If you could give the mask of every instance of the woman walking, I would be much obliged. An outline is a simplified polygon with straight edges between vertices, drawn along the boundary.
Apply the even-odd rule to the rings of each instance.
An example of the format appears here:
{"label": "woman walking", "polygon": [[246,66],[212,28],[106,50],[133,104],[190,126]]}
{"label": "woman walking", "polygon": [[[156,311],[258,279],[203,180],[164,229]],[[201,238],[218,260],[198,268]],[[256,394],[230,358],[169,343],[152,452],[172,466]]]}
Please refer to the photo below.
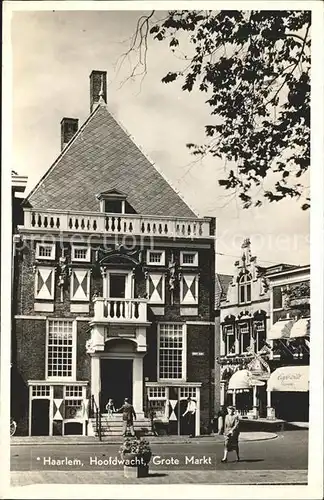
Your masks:
{"label": "woman walking", "polygon": [[228,409],[228,413],[224,419],[224,435],[225,439],[224,444],[224,456],[221,462],[227,462],[228,451],[236,451],[237,461],[240,461],[239,452],[238,440],[239,436],[239,418],[237,414],[235,414],[235,408],[231,405]]}

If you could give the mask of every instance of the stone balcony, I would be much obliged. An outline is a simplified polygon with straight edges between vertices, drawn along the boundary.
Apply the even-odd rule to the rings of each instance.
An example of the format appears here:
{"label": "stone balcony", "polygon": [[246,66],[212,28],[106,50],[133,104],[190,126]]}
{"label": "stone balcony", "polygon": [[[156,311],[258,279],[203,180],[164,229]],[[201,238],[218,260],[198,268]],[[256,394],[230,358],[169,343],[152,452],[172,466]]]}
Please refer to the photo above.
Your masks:
{"label": "stone balcony", "polygon": [[142,324],[147,322],[147,299],[108,299],[99,297],[94,299],[94,316],[92,322],[99,323],[111,323],[124,324],[129,323],[134,324],[138,323]]}
{"label": "stone balcony", "polygon": [[86,345],[87,352],[91,354],[105,350],[105,346],[108,341],[117,340],[127,340],[133,343],[137,352],[146,352],[146,329],[151,323],[147,321],[147,299],[107,299],[99,297],[94,300],[94,316],[89,322],[91,329],[91,336]]}
{"label": "stone balcony", "polygon": [[46,233],[60,233],[64,232],[69,233],[108,235],[113,235],[156,236],[161,237],[193,239],[200,238],[214,238],[214,220],[211,218],[191,218],[152,216],[146,216],[135,214],[114,214],[94,212],[85,212],[45,210],[38,211],[32,209],[24,208],[24,226],[20,226],[20,230]]}

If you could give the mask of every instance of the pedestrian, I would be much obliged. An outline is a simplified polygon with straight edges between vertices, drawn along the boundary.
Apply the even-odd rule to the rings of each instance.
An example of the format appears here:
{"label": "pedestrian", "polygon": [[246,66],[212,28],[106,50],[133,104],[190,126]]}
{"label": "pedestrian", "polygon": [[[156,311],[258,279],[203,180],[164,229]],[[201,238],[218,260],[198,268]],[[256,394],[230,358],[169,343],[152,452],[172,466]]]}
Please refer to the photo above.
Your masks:
{"label": "pedestrian", "polygon": [[151,431],[154,436],[158,436],[158,433],[155,426],[155,419],[156,413],[151,403],[149,409],[149,414],[151,425]]}
{"label": "pedestrian", "polygon": [[113,399],[109,399],[106,406],[107,414],[108,418],[112,418],[113,414],[115,411],[115,409]]}
{"label": "pedestrian", "polygon": [[128,397],[124,399],[124,404],[117,410],[118,412],[122,411],[123,415],[122,417],[123,419],[123,436],[125,437],[127,433],[127,429],[129,429],[131,433],[132,436],[135,436],[134,426],[133,423],[133,419],[137,420],[136,419],[136,414],[133,406],[134,405],[130,404]]}
{"label": "pedestrian", "polygon": [[225,407],[221,405],[220,409],[217,414],[217,431],[219,435],[223,434],[224,432],[224,424],[225,416],[227,415],[227,411]]}
{"label": "pedestrian", "polygon": [[187,401],[187,408],[185,412],[184,412],[182,416],[185,417],[187,414],[187,421],[186,419],[188,433],[191,438],[195,436],[195,417],[197,406],[196,407],[196,402],[188,396]]}
{"label": "pedestrian", "polygon": [[239,423],[240,423],[238,415],[235,412],[235,407],[229,406],[227,409],[228,413],[225,417],[224,422],[224,439],[225,437],[224,446],[224,456],[221,462],[227,462],[228,451],[236,451],[237,461],[240,461],[238,440],[239,438]]}

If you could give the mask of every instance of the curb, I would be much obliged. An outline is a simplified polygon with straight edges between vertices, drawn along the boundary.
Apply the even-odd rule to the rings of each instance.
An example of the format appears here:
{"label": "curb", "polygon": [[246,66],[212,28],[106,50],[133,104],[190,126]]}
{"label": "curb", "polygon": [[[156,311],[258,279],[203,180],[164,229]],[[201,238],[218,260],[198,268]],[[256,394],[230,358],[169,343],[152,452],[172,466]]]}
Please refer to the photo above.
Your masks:
{"label": "curb", "polygon": [[[26,446],[67,445],[119,445],[123,443],[123,439],[110,440],[105,438],[100,442],[98,438],[94,440],[92,436],[91,437],[77,441],[66,437],[62,437],[62,441],[50,438],[40,441],[33,440],[33,437],[24,437],[22,442],[19,437],[11,438],[10,446]],[[211,436],[199,438],[175,439],[161,438],[162,439],[146,437],[152,445],[157,444],[172,444],[176,445],[181,444],[201,444],[213,442],[223,442],[223,436],[215,435],[216,436]],[[254,442],[270,440],[278,437],[277,433],[267,433],[263,432],[247,433],[242,432],[240,435],[240,442]],[[255,434],[255,436],[244,436],[244,434]]]}

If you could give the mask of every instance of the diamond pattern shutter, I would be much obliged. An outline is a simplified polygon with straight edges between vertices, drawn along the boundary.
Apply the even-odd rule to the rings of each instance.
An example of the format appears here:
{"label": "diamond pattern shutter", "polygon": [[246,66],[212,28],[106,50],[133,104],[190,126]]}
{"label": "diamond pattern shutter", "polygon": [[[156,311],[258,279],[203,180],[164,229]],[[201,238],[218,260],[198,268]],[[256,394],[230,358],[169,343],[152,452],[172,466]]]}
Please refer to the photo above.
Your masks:
{"label": "diamond pattern shutter", "polygon": [[185,304],[198,305],[198,276],[193,274],[186,274],[182,275],[181,282],[181,304]]}
{"label": "diamond pattern shutter", "polygon": [[164,273],[150,273],[148,279],[147,290],[149,301],[156,304],[163,304],[165,299],[165,288]]}
{"label": "diamond pattern shutter", "polygon": [[90,274],[89,270],[85,269],[73,269],[71,277],[71,300],[78,301],[89,301],[89,282]]}
{"label": "diamond pattern shutter", "polygon": [[54,268],[40,267],[36,268],[35,285],[35,298],[45,300],[54,300]]}
{"label": "diamond pattern shutter", "polygon": [[64,408],[64,400],[62,399],[54,399],[53,402],[53,420],[63,420]]}

